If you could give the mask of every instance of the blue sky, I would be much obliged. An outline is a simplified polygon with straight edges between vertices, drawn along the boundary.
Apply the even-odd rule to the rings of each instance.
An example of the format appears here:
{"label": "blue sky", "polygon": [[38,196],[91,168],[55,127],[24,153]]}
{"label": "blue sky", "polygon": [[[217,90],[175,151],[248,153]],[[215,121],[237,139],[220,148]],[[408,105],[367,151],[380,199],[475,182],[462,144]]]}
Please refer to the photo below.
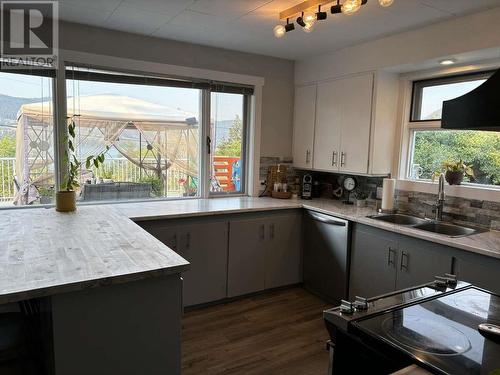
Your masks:
{"label": "blue sky", "polygon": [[421,113],[421,118],[425,119],[431,114],[442,107],[442,102],[446,100],[452,99],[462,95],[472,90],[481,84],[486,80],[478,80],[476,81],[462,82],[444,85],[430,86],[423,89]]}

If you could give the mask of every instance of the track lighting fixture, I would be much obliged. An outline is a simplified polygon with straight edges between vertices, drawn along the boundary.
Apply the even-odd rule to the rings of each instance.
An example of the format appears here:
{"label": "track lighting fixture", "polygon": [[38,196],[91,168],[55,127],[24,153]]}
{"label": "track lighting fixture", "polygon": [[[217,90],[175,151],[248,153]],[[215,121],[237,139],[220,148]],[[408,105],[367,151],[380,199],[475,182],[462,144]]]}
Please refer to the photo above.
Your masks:
{"label": "track lighting fixture", "polygon": [[338,14],[342,12],[342,7],[340,3],[340,0],[337,0],[337,3],[335,5],[331,6],[331,13],[334,14]]}
{"label": "track lighting fixture", "polygon": [[321,3],[318,7],[318,12],[316,14],[316,19],[319,21],[328,19],[327,18],[327,12],[325,12],[321,11]]}
{"label": "track lighting fixture", "polygon": [[[315,21],[327,20],[327,12],[321,10],[322,5],[329,3],[335,3],[331,6],[330,10],[332,14],[343,14],[350,15],[355,13],[360,10],[361,6],[367,4],[368,0],[334,0],[330,1],[324,0],[305,0],[303,2],[285,10],[279,13],[279,18],[282,20],[287,19],[286,25],[278,25],[274,27],[274,35],[278,38],[283,37],[286,33],[295,29],[294,23],[289,22],[290,17],[296,17],[298,14],[296,21],[304,32],[310,32],[314,29]],[[394,0],[378,0],[379,5],[383,7],[387,7],[393,4]],[[311,13],[310,9],[318,5],[318,9],[316,13]]]}
{"label": "track lighting fixture", "polygon": [[304,13],[302,12],[301,16],[298,17],[296,21],[298,25],[302,26],[300,27],[304,27],[306,26],[306,22],[304,20]]}

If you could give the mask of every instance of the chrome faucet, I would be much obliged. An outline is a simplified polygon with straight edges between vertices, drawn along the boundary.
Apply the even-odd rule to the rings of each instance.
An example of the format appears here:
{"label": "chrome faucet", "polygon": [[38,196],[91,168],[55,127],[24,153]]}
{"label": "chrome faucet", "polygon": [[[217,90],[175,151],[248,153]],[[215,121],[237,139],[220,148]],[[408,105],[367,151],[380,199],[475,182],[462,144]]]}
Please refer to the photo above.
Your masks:
{"label": "chrome faucet", "polygon": [[443,173],[441,173],[439,177],[439,181],[438,183],[439,187],[437,200],[435,208],[435,220],[438,221],[442,221],[443,219],[443,213],[445,198],[445,177]]}

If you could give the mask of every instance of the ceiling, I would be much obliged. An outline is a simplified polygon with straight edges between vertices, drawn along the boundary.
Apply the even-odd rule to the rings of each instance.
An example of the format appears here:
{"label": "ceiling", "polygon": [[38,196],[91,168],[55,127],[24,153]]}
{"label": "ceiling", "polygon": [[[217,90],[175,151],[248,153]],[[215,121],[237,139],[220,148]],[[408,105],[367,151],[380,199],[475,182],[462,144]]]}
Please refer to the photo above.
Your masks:
{"label": "ceiling", "polygon": [[60,0],[60,18],[68,21],[163,38],[279,57],[298,60],[384,36],[499,6],[500,0],[396,0],[392,6],[387,8],[380,7],[377,0],[370,0],[360,11],[353,15],[328,15],[328,19],[317,24],[315,30],[309,35],[297,29],[280,39],[274,38],[272,29],[278,22],[278,12],[297,4],[302,0],[84,0]]}

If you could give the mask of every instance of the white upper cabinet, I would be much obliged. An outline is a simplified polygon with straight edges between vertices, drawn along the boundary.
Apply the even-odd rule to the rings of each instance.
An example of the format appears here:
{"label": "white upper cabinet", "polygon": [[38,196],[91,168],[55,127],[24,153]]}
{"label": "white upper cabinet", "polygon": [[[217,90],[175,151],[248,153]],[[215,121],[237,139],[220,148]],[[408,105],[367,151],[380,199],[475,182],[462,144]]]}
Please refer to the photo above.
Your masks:
{"label": "white upper cabinet", "polygon": [[316,109],[317,117],[316,115],[313,167],[315,169],[333,171],[338,170],[340,150],[341,118],[340,94],[342,90],[342,80],[336,80],[318,85],[318,89]]}
{"label": "white upper cabinet", "polygon": [[341,80],[342,84],[342,91],[339,93],[341,125],[340,134],[341,141],[340,146],[340,156],[339,171],[347,173],[368,173],[369,154],[370,142],[370,133],[372,109],[373,81],[373,76],[370,74],[353,77]]}
{"label": "white upper cabinet", "polygon": [[295,91],[294,118],[293,139],[293,157],[294,165],[299,168],[303,168],[307,169],[312,168],[313,153],[314,131],[316,111],[316,85],[297,87]]}
{"label": "white upper cabinet", "polygon": [[[313,86],[305,86],[297,88],[295,106],[294,141],[294,166],[301,168],[364,175],[381,175],[390,173],[393,159],[394,140],[398,86],[397,75],[380,72],[364,73],[317,84],[315,99],[315,122],[311,126],[311,115]],[[311,139],[313,139],[312,162],[305,163],[307,154],[311,147]],[[304,99],[306,89],[310,90],[308,100]],[[307,133],[302,125],[308,120]]]}

